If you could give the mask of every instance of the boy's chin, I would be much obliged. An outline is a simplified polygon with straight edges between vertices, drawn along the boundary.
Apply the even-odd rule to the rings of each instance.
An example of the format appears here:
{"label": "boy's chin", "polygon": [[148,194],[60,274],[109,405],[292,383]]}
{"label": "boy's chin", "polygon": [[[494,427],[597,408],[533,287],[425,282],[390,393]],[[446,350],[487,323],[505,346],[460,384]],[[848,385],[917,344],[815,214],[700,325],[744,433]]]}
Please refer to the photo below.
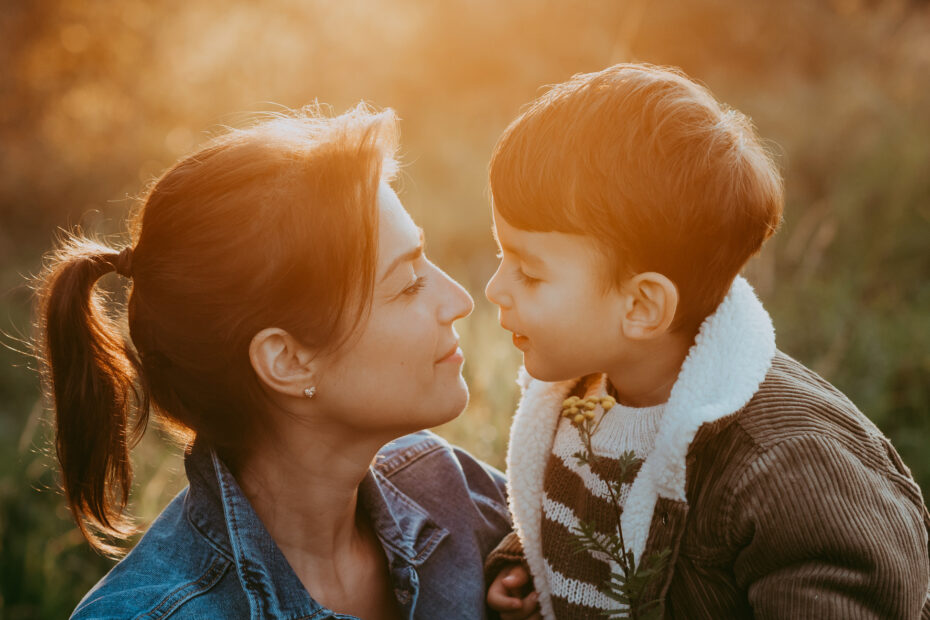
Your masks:
{"label": "boy's chin", "polygon": [[573,379],[582,375],[580,374],[573,374],[570,369],[562,368],[557,368],[536,362],[531,356],[524,354],[524,367],[527,373],[534,379],[545,382],[558,382]]}

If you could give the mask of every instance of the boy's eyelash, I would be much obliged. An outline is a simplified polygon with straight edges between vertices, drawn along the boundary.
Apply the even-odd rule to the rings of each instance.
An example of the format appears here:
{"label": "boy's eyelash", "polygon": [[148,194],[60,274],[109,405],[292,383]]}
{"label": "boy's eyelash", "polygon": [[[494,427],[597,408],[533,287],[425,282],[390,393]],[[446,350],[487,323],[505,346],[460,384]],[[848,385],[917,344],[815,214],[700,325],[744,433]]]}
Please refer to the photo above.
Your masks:
{"label": "boy's eyelash", "polygon": [[418,292],[422,290],[425,285],[426,281],[426,276],[420,276],[416,278],[415,282],[406,288],[402,291],[402,295],[409,296],[415,296]]}
{"label": "boy's eyelash", "polygon": [[531,286],[539,283],[541,280],[537,278],[534,278],[528,275],[521,269],[516,270],[517,279],[529,286]]}
{"label": "boy's eyelash", "polygon": [[[516,275],[518,280],[529,286],[531,286],[539,283],[541,280],[537,278],[534,278],[528,275],[520,268],[516,268]],[[503,254],[502,250],[497,250],[496,256],[499,260],[503,260]]]}

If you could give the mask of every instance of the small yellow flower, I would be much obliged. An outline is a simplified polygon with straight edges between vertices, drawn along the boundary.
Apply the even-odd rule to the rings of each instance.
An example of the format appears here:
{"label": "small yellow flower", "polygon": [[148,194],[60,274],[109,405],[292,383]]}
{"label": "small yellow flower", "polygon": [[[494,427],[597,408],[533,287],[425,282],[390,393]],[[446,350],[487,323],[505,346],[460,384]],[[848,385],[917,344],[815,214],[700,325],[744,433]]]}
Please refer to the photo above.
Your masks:
{"label": "small yellow flower", "polygon": [[573,421],[574,425],[579,425],[583,423],[586,419],[584,415],[579,413],[574,416]]}
{"label": "small yellow flower", "polygon": [[562,404],[563,408],[570,407],[577,404],[581,400],[576,396],[572,396],[565,399]]}
{"label": "small yellow flower", "polygon": [[592,420],[595,416],[595,415],[594,411],[587,411],[583,414],[588,420]]}
{"label": "small yellow flower", "polygon": [[583,405],[586,410],[590,411],[594,410],[597,406],[597,402],[590,400],[586,400]]}
{"label": "small yellow flower", "polygon": [[608,395],[601,399],[601,404],[605,411],[611,408],[616,405],[616,401],[613,397]]}

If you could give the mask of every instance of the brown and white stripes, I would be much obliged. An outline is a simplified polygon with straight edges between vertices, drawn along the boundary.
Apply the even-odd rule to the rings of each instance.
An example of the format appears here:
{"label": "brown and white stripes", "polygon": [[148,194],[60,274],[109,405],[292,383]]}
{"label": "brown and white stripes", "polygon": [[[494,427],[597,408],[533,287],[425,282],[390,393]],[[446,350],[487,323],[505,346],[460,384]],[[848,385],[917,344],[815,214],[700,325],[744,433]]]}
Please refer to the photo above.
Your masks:
{"label": "brown and white stripes", "polygon": [[[619,472],[618,456],[630,450],[643,459],[653,449],[664,405],[646,408],[633,408],[617,405],[605,415],[599,408],[594,422],[599,424],[592,440],[592,447],[598,458],[593,467],[580,463],[573,455],[584,449],[577,430],[564,417],[559,424],[545,470],[542,518],[542,552],[551,592],[553,610],[559,619],[586,618],[597,617],[598,611],[611,608],[617,605],[598,591],[596,585],[609,577],[611,568],[606,557],[587,552],[578,553],[571,534],[580,521],[591,523],[604,535],[616,532],[617,518],[607,486],[607,481],[617,479]],[[586,390],[585,396],[605,395],[603,375]],[[629,491],[629,485],[623,485],[619,499],[622,506]]]}

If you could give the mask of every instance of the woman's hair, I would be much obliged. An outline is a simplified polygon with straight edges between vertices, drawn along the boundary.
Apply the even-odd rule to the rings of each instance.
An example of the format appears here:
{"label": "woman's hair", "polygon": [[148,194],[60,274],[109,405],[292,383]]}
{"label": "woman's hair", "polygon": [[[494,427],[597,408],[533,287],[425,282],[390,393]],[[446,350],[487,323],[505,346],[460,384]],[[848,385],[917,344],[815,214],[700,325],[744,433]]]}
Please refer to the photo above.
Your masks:
{"label": "woman's hair", "polygon": [[[39,284],[37,353],[55,413],[56,447],[66,499],[83,534],[99,551],[116,552],[105,537],[121,539],[131,530],[124,514],[132,478],[129,451],[146,427],[150,406],[172,428],[199,437],[232,461],[247,451],[249,439],[262,430],[267,403],[247,354],[252,336],[272,325],[285,330],[318,351],[339,348],[368,310],[374,283],[378,223],[376,197],[379,183],[396,173],[396,120],[391,110],[375,113],[362,105],[340,116],[326,116],[316,108],[230,131],[168,169],[148,192],[132,225],[132,248],[123,252],[71,233],[51,256]],[[99,277],[114,271],[133,277],[128,302],[129,343],[122,337],[95,286]]]}

